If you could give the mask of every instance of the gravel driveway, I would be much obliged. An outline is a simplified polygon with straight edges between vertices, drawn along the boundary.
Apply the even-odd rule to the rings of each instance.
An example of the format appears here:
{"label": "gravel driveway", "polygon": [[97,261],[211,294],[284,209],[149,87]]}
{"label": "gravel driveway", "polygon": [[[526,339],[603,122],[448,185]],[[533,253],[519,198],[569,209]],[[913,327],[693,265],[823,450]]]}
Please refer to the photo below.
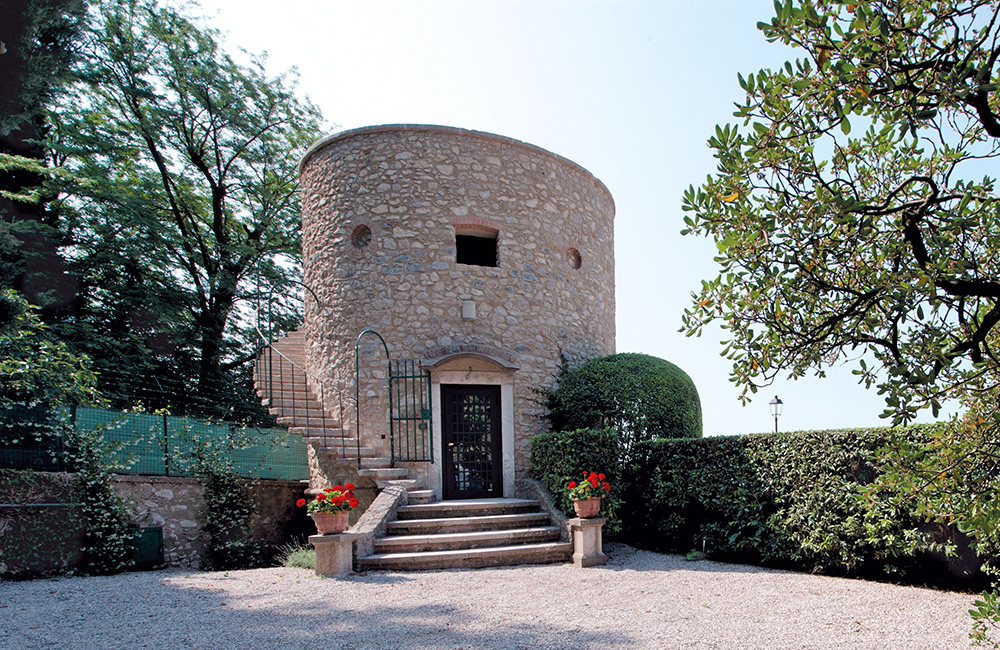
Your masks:
{"label": "gravel driveway", "polygon": [[6,650],[75,649],[281,649],[366,648],[381,649],[522,648],[792,649],[905,650],[969,648],[971,595],[784,572],[659,555],[609,543],[610,564],[582,570],[568,564],[491,569],[354,575],[341,579],[322,579],[305,570],[277,568],[223,573],[149,572],[106,577],[0,582],[0,648]]}

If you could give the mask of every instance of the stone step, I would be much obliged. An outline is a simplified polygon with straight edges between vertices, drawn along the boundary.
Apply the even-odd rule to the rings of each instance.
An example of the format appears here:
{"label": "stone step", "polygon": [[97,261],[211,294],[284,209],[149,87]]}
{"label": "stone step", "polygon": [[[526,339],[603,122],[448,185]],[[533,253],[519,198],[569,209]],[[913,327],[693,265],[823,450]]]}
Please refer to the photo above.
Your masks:
{"label": "stone step", "polygon": [[[427,534],[461,532],[468,532],[499,529],[526,528],[549,525],[551,520],[546,513],[536,512],[479,516],[397,520],[387,524],[387,532],[391,534]],[[439,505],[445,501],[425,504],[417,504],[417,506],[428,505]],[[400,507],[399,509],[415,507],[410,505]]]}
{"label": "stone step", "polygon": [[377,477],[375,478],[376,486],[380,489],[384,489],[391,486],[397,486],[404,487],[408,493],[412,493],[412,491],[423,487],[423,482],[417,479],[403,478],[384,479]]}
{"label": "stone step", "polygon": [[458,550],[450,550],[416,553],[384,553],[356,559],[358,569],[409,570],[422,570],[456,568],[482,568],[480,567],[566,562],[570,560],[572,553],[572,544],[568,542],[547,542],[543,543]]}
{"label": "stone step", "polygon": [[470,499],[466,500],[454,500],[444,501],[429,505],[401,506],[397,511],[398,520],[403,520],[423,518],[436,518],[469,517],[534,512],[538,511],[539,505],[538,500],[518,499]]}
{"label": "stone step", "polygon": [[381,456],[377,457],[365,458],[362,462],[362,469],[388,468],[391,464],[391,459],[388,457]]}
{"label": "stone step", "polygon": [[340,424],[335,422],[334,426],[327,425],[325,428],[311,427],[298,427],[294,426],[288,427],[288,431],[293,434],[300,435],[308,442],[314,442],[318,443],[323,440],[334,440],[339,444],[342,437],[352,441],[357,439],[345,429],[336,425]]}
{"label": "stone step", "polygon": [[363,463],[366,458],[377,457],[378,452],[374,448],[361,446],[360,449],[355,445],[349,444],[345,450],[338,446],[324,447],[317,447],[315,451],[345,460],[352,460],[356,462],[360,456]]}
{"label": "stone step", "polygon": [[413,490],[409,489],[407,490],[408,496],[408,504],[424,504],[436,502],[436,498],[433,490],[423,489]]}
{"label": "stone step", "polygon": [[375,540],[373,548],[376,553],[428,552],[446,550],[482,548],[557,541],[560,535],[559,529],[554,526],[542,526],[544,527],[436,534],[393,536]]}
{"label": "stone step", "polygon": [[405,468],[393,468],[385,467],[379,468],[358,469],[358,476],[372,477],[376,479],[386,480],[393,479],[405,479],[408,475],[408,470]]}
{"label": "stone step", "polygon": [[324,427],[327,422],[327,418],[317,417],[289,416],[281,416],[276,418],[277,423],[293,427]]}
{"label": "stone step", "polygon": [[271,414],[276,416],[284,414],[289,417],[294,416],[299,417],[326,418],[327,416],[319,406],[318,403],[289,402],[284,404],[280,403],[276,404],[272,403],[268,409]]}

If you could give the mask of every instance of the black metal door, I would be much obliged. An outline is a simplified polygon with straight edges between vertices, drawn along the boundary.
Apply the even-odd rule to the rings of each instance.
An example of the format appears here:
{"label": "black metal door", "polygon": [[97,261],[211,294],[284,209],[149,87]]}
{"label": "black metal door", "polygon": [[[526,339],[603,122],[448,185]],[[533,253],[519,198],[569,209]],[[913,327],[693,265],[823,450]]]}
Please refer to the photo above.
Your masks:
{"label": "black metal door", "polygon": [[444,499],[486,498],[502,496],[501,473],[501,434],[500,386],[442,385],[442,412],[444,492]]}

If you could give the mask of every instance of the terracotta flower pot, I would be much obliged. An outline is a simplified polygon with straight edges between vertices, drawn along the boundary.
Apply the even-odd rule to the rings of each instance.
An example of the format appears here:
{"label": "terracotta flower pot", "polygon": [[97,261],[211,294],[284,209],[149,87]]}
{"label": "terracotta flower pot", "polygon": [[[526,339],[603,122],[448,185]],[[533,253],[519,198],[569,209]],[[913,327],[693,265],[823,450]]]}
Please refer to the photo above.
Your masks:
{"label": "terracotta flower pot", "polygon": [[313,519],[318,532],[322,535],[343,533],[346,529],[348,524],[349,511],[343,511],[335,513],[313,513],[310,515]]}
{"label": "terracotta flower pot", "polygon": [[583,518],[590,518],[595,517],[599,513],[601,502],[601,497],[595,497],[584,500],[573,500],[574,509],[578,517]]}

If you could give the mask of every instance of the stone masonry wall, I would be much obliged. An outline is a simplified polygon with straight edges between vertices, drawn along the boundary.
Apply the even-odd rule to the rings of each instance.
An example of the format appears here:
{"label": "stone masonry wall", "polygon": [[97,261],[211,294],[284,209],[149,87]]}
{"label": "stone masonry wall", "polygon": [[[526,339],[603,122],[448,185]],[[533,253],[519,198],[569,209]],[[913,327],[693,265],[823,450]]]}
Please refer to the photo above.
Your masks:
{"label": "stone masonry wall", "polygon": [[[206,509],[203,486],[194,478],[120,475],[116,479],[115,488],[131,512],[130,522],[142,527],[163,526],[164,562],[171,567],[200,568],[207,548],[207,535],[203,529],[206,522]],[[306,516],[295,505],[295,501],[303,496],[304,485],[294,481],[262,481],[253,488],[251,493],[257,504],[258,515],[252,523],[254,537],[276,544],[281,542],[288,532],[294,532],[303,527],[296,521]]]}
{"label": "stone masonry wall", "polygon": [[[304,159],[301,170],[305,280],[321,302],[306,301],[307,364],[314,376],[323,377],[327,391],[343,386],[353,398],[354,340],[364,327],[373,327],[386,339],[391,357],[419,359],[471,349],[496,351],[519,366],[514,376],[516,469],[519,475],[529,467],[530,436],[547,429],[537,391],[553,388],[562,363],[574,366],[590,358],[614,352],[614,311],[613,200],[604,185],[572,162],[531,145],[498,136],[443,127],[389,126],[348,131],[318,143]],[[387,456],[386,356],[374,337],[365,337],[362,352],[362,429],[366,444],[381,446]],[[498,266],[486,267],[456,263],[455,233],[497,231]],[[476,320],[462,320],[460,310],[463,299],[476,302]]]}

